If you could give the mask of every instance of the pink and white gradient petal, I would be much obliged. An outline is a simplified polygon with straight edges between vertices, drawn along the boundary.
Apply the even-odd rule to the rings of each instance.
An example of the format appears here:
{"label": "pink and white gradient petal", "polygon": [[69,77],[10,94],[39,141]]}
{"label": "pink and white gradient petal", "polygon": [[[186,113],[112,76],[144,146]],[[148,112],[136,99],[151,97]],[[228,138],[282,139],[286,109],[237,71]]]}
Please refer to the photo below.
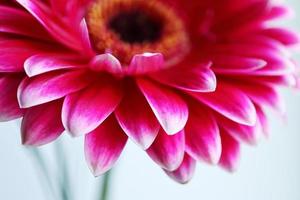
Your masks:
{"label": "pink and white gradient petal", "polygon": [[165,66],[164,63],[164,58],[162,54],[160,53],[142,53],[144,54],[140,54],[134,55],[128,67],[128,68],[125,69],[125,73],[132,74],[143,74],[151,72],[160,70],[161,69]]}
{"label": "pink and white gradient petal", "polygon": [[30,57],[25,61],[24,66],[25,71],[28,76],[31,77],[45,73],[57,70],[68,69],[78,69],[83,68],[83,66],[77,63],[68,60],[74,56],[66,55],[54,54],[39,54]]}
{"label": "pink and white gradient petal", "polygon": [[103,174],[113,167],[113,166],[119,157],[127,141],[127,137],[119,126],[117,122],[113,116],[106,120],[96,129],[90,133],[85,136],[85,152],[86,160],[91,170],[95,176],[99,176]]}
{"label": "pink and white gradient petal", "polygon": [[230,135],[227,131],[223,131],[222,129],[221,133],[222,143],[222,151],[221,158],[219,164],[221,167],[230,172],[234,172],[238,167],[240,159],[240,143],[231,136]]}
{"label": "pink and white gradient petal", "polygon": [[204,161],[210,164],[217,164],[220,158],[222,149],[221,146],[221,139],[218,126],[217,121],[215,117],[212,113],[203,106],[195,104],[190,105],[190,115],[189,119],[185,128],[186,148],[186,152],[196,160],[200,161]]}
{"label": "pink and white gradient petal", "polygon": [[93,84],[92,84],[83,90],[67,95],[64,101],[62,112],[62,119],[64,126],[69,133],[73,136],[78,136],[83,135],[92,131],[100,125],[116,108],[120,102],[122,98],[122,92],[120,84],[109,78],[103,77],[101,81],[99,80]]}
{"label": "pink and white gradient petal", "polygon": [[187,154],[185,154],[184,157],[183,161],[180,166],[176,170],[172,171],[165,171],[167,175],[177,182],[184,184],[188,183],[192,178],[194,174],[196,167],[196,161],[191,157]]}
{"label": "pink and white gradient petal", "polygon": [[170,135],[175,134],[183,129],[187,121],[188,117],[188,109],[187,105],[182,98],[171,90],[162,85],[156,84],[145,79],[138,79],[137,82],[140,89],[146,98],[153,112],[160,123],[162,127],[166,132],[166,133]]}
{"label": "pink and white gradient petal", "polygon": [[170,69],[163,70],[152,75],[150,77],[157,81],[175,88],[187,91],[200,92],[213,92],[216,88],[217,83],[215,74],[214,73],[210,68],[211,64],[211,62],[206,62],[208,63],[198,64],[197,66],[191,67],[186,67],[186,66],[175,69],[174,68]]}
{"label": "pink and white gradient petal", "polygon": [[25,108],[34,106],[38,105],[58,99],[65,96],[69,94],[80,90],[87,86],[91,81],[91,77],[87,77],[86,72],[77,70],[75,71],[66,71],[62,72],[60,71],[52,72],[44,74],[30,78],[25,77],[19,86],[18,91],[18,95],[17,93],[19,103],[21,108]]}
{"label": "pink and white gradient petal", "polygon": [[116,117],[120,125],[126,134],[136,143],[143,149],[148,149],[155,139],[159,131],[160,126],[157,120],[145,98],[142,94],[134,84],[130,84],[127,88],[124,98],[121,103],[118,107],[115,112]]}
{"label": "pink and white gradient petal", "polygon": [[23,110],[19,108],[18,102],[15,94],[16,94],[19,85],[22,79],[22,77],[21,76],[12,74],[13,75],[6,75],[4,76],[0,75],[0,96],[1,94],[0,103],[0,121],[8,121],[22,117],[23,113]]}
{"label": "pink and white gradient petal", "polygon": [[60,116],[62,104],[62,100],[59,100],[37,106],[26,109],[22,122],[21,127],[22,143],[25,145],[36,146],[40,146],[51,142],[55,140],[63,133],[64,129],[61,120],[57,120]]}
{"label": "pink and white gradient petal", "polygon": [[[238,123],[251,126],[255,124],[256,120],[256,113],[255,108],[249,97],[245,95],[242,91],[225,82],[219,82],[217,89],[214,93],[208,93],[204,94],[200,93],[188,93],[198,100],[203,103],[210,107],[217,112],[230,119]],[[229,97],[231,98],[226,98]]]}
{"label": "pink and white gradient petal", "polygon": [[184,157],[185,146],[184,131],[181,131],[174,135],[169,135],[164,131],[161,129],[153,144],[147,149],[147,153],[152,159],[155,162],[164,169],[169,170],[167,171],[172,171],[178,168],[182,162]]}

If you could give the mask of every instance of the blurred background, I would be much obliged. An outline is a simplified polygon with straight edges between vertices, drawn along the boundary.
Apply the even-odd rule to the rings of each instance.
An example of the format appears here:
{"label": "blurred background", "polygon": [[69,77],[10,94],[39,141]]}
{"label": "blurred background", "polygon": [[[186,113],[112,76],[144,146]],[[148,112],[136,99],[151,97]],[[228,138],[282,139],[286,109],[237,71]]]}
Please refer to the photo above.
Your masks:
{"label": "blurred background", "polygon": [[[167,177],[162,170],[151,161],[146,154],[130,141],[112,172],[111,188],[109,200],[142,200],[165,199],[180,200],[184,199],[191,200],[205,199],[210,200],[226,199],[231,200],[280,200],[284,199],[293,200],[300,200],[300,92],[282,90],[286,102],[288,120],[285,122],[273,113],[269,114],[271,135],[269,139],[263,141],[256,147],[243,146],[242,157],[239,169],[236,173],[230,174],[217,167],[213,167],[199,163],[194,178],[188,185],[179,185]],[[34,152],[20,145],[19,126],[19,121],[0,123],[0,199],[7,200],[53,200],[50,190],[45,190],[46,180],[36,164],[36,157],[33,156]],[[55,185],[62,179],[63,168],[58,165],[64,160],[67,164],[66,172],[71,176],[69,185],[67,189],[72,195],[71,200],[98,200],[103,177],[96,178],[91,174],[85,162],[83,150],[83,138],[72,138],[66,135],[58,141],[65,151],[66,157],[59,153],[58,161],[55,156],[55,150],[58,144],[52,144],[41,148],[42,156],[46,159],[45,166],[50,169],[50,177]],[[288,26],[295,30],[300,30],[300,0],[287,0],[286,2],[296,9],[296,19],[281,22],[284,26]],[[300,58],[300,54],[294,56]]]}

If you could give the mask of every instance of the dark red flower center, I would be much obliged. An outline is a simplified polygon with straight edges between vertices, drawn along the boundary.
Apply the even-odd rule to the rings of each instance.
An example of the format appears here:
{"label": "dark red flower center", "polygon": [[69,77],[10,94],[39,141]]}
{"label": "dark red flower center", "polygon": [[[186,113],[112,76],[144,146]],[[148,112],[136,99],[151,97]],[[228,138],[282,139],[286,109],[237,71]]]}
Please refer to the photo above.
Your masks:
{"label": "dark red flower center", "polygon": [[111,19],[109,23],[108,22],[108,27],[117,34],[119,35],[120,39],[125,42],[132,43],[137,43],[154,42],[160,39],[162,32],[162,25],[158,20],[151,16],[149,16],[141,11],[137,10],[130,11],[126,11],[119,13]]}
{"label": "dark red flower center", "polygon": [[189,51],[189,47],[190,47],[188,35],[186,31],[184,22],[182,20],[173,9],[161,2],[156,0],[95,0],[91,5],[87,13],[87,22],[94,48],[97,52],[102,53],[107,52],[111,53],[119,59],[123,64],[128,64],[134,55],[147,52],[156,53],[162,53],[166,60],[167,64],[171,65],[182,59]]}

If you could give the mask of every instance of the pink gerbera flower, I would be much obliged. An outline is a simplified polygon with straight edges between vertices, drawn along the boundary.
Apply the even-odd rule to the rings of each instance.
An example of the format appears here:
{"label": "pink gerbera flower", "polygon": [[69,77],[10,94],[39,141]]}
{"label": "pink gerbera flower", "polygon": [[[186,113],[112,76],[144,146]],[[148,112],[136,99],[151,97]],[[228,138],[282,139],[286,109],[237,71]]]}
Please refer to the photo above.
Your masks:
{"label": "pink gerbera flower", "polygon": [[123,150],[128,137],[141,147],[167,174],[178,182],[184,183],[191,179],[197,161],[202,161],[212,164],[217,164],[230,171],[236,169],[240,148],[240,142],[255,144],[267,131],[267,121],[263,108],[268,106],[282,112],[282,104],[276,88],[281,85],[288,86],[295,84],[294,72],[295,67],[286,48],[299,42],[297,35],[283,28],[273,27],[267,22],[289,14],[289,9],[276,5],[267,0],[206,0],[200,1],[164,0],[26,0],[7,1],[2,0],[0,4],[0,86],[1,90],[0,107],[0,120],[5,121],[23,117],[21,129],[23,144],[36,146],[48,143],[56,139],[65,130],[73,136],[85,135],[85,151],[87,162],[95,175],[102,174],[111,168]]}

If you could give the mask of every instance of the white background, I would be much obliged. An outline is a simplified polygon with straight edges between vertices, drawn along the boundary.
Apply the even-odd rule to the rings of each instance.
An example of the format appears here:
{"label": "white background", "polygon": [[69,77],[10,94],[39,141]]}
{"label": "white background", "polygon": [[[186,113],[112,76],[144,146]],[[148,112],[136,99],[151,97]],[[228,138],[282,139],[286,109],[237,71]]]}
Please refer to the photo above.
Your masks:
{"label": "white background", "polygon": [[[300,200],[300,92],[290,91],[283,91],[287,103],[288,123],[281,123],[281,119],[273,115],[270,118],[271,136],[267,141],[263,141],[256,147],[243,146],[242,158],[239,169],[236,173],[230,174],[217,167],[209,166],[199,163],[193,180],[188,185],[179,185],[170,179],[147,157],[145,153],[133,144],[129,142],[113,172],[112,188],[110,200],[140,200],[167,199],[180,200],[184,199],[191,200],[203,199],[208,200],[217,200],[221,199],[232,200]],[[0,123],[0,199],[7,200],[51,200],[51,194],[45,195],[40,171],[34,166],[32,157],[29,151],[20,144],[18,122]],[[67,153],[68,170],[71,175],[71,192],[74,200],[96,200],[101,183],[101,178],[94,178],[85,164],[83,152],[83,138],[74,139],[64,135],[62,142]],[[53,144],[42,148],[44,156],[47,160],[47,165],[51,170],[51,176],[54,181],[58,181],[57,172],[57,164],[53,158]],[[294,22],[284,23],[292,28],[300,30],[300,2],[296,0],[289,0],[289,4],[295,7],[299,14]]]}

